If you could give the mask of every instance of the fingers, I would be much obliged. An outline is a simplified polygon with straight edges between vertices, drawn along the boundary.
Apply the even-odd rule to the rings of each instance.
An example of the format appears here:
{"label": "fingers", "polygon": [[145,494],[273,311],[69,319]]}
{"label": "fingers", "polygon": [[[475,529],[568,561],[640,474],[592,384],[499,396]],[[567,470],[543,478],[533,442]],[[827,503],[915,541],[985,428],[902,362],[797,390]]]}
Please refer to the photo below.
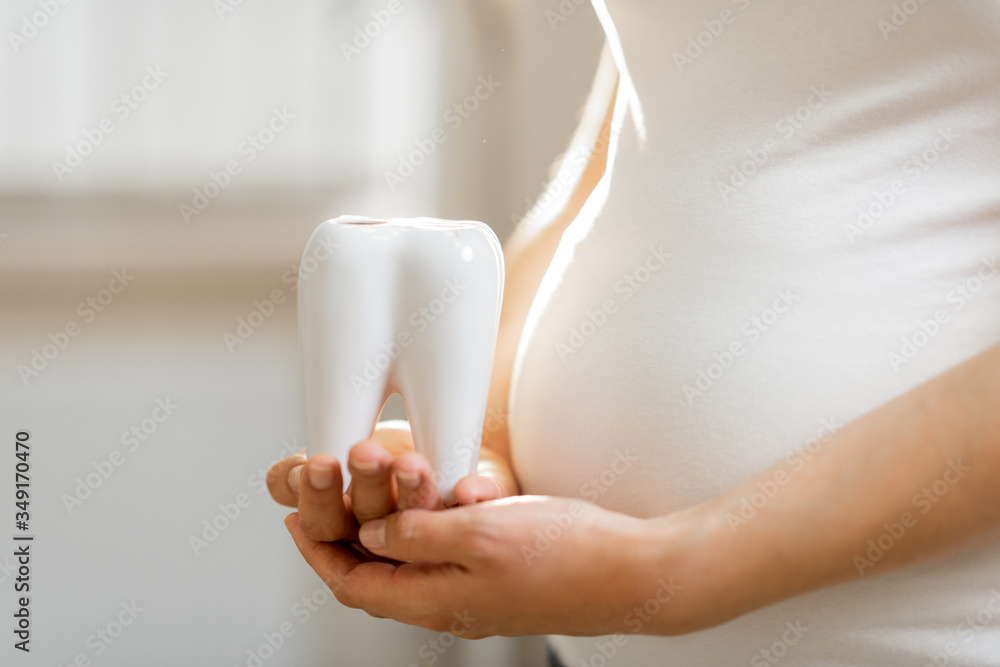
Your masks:
{"label": "fingers", "polygon": [[350,572],[362,562],[355,552],[343,545],[313,539],[302,529],[300,513],[292,513],[286,517],[285,524],[301,554],[310,566],[332,590],[336,594],[343,585],[344,580]]}
{"label": "fingers", "polygon": [[410,509],[424,509],[433,510],[443,508],[443,503],[434,479],[433,471],[428,461],[422,456],[416,453],[409,453],[396,458],[392,467],[398,489],[397,509],[401,510]]}
{"label": "fingers", "polygon": [[[296,507],[298,503],[298,491],[297,484],[301,467],[307,459],[302,451],[278,462],[268,470],[266,481],[269,491],[273,499],[280,504],[291,507]],[[297,485],[292,485],[292,477]]]}
{"label": "fingers", "polygon": [[348,466],[352,476],[351,498],[353,512],[359,523],[382,517],[391,511],[395,503],[395,494],[392,483],[391,473],[393,454],[373,438],[356,445],[349,451]]}
{"label": "fingers", "polygon": [[459,568],[450,565],[408,564],[397,566],[389,563],[365,560],[351,547],[342,543],[316,542],[301,529],[299,514],[291,513],[285,520],[285,524],[300,552],[310,566],[326,584],[341,603],[349,607],[361,609],[376,617],[394,618],[403,622],[435,629],[442,624],[441,618],[452,621],[451,610],[457,607],[454,600],[468,588]]}
{"label": "fingers", "polygon": [[299,483],[298,514],[298,524],[306,535],[315,541],[331,541],[343,539],[350,535],[355,527],[354,516],[344,504],[343,493],[343,479],[339,461],[333,456],[326,454],[319,454],[311,458],[302,470]]}
{"label": "fingers", "polygon": [[459,506],[500,499],[510,495],[501,482],[492,477],[481,475],[471,475],[461,479],[456,485],[455,490],[456,499]]}
{"label": "fingers", "polygon": [[400,561],[452,562],[462,565],[489,553],[490,533],[482,523],[473,521],[474,508],[454,508],[440,511],[410,510],[393,514],[386,518],[366,523],[359,532],[360,542],[374,554]]}

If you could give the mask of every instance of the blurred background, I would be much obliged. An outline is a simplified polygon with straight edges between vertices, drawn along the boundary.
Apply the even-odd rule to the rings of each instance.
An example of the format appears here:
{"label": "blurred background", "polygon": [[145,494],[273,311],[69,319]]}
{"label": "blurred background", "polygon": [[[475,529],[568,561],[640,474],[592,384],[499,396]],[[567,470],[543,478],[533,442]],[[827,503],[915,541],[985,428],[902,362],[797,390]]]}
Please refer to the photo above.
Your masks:
{"label": "blurred background", "polygon": [[[270,463],[305,446],[293,281],[304,244],[315,225],[335,215],[428,216],[486,221],[503,240],[540,194],[553,164],[570,139],[595,70],[604,36],[589,4],[578,0],[287,0],[140,1],[7,0],[0,8],[0,425],[0,541],[0,610],[9,620],[14,609],[14,437],[19,430],[31,433],[32,653],[0,647],[3,665],[401,665],[541,665],[539,639],[466,642],[342,609],[302,560],[281,523],[286,510],[271,503],[261,477]],[[401,416],[396,402],[386,416]]]}

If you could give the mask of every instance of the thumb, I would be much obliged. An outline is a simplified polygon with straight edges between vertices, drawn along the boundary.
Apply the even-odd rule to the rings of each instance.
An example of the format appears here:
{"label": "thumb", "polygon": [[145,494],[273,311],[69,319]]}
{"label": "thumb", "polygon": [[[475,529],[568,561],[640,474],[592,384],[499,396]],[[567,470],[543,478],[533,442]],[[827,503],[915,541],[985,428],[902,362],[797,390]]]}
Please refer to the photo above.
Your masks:
{"label": "thumb", "polygon": [[412,509],[394,513],[385,518],[367,522],[362,527],[359,533],[360,543],[374,554],[399,561],[410,562],[462,562],[473,518],[467,509],[456,509],[437,511]]}

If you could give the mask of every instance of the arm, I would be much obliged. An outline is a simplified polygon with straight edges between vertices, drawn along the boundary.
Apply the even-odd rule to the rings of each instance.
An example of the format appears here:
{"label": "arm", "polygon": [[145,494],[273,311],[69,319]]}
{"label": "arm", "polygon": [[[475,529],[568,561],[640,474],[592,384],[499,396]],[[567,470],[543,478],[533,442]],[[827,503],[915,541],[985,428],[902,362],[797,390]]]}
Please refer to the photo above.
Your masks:
{"label": "arm", "polygon": [[[886,404],[845,427],[815,453],[804,451],[762,472],[722,496],[678,514],[650,521],[649,534],[657,541],[677,530],[698,535],[689,553],[678,558],[668,540],[656,566],[669,569],[697,592],[689,623],[664,618],[657,630],[665,633],[711,626],[756,608],[816,589],[872,576],[990,542],[1000,536],[1000,486],[995,479],[1000,460],[1000,345],[995,347]],[[777,485],[777,493],[746,520],[740,510],[743,501],[769,482]]]}
{"label": "arm", "polygon": [[[802,466],[785,461],[759,473],[727,493],[692,508],[655,519],[637,519],[566,499],[523,496],[436,512],[409,510],[364,525],[360,541],[375,554],[405,562],[398,564],[363,562],[340,545],[313,542],[304,536],[293,513],[285,522],[304,556],[344,604],[405,622],[471,637],[546,633],[588,635],[620,632],[671,635],[703,629],[786,598],[925,561],[995,540],[1000,534],[1000,487],[994,479],[1000,450],[1000,344],[864,416],[835,434],[818,452],[799,451]],[[770,482],[779,488],[745,523],[736,522],[742,501]],[[460,628],[453,627],[456,612],[474,620]],[[885,547],[869,556],[869,548],[881,540]]]}

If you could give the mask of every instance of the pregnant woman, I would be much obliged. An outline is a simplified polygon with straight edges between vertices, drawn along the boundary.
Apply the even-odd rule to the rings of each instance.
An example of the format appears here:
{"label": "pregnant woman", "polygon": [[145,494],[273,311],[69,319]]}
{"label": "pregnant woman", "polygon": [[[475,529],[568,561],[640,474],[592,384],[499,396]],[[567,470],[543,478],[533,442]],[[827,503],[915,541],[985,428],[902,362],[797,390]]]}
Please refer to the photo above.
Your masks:
{"label": "pregnant woman", "polygon": [[550,634],[554,665],[996,665],[1000,659],[1000,207],[1000,3],[984,0],[806,0],[789,4],[753,0],[594,0],[608,40],[584,118],[560,170],[560,183],[572,182],[571,195],[524,221],[506,247],[507,285],[479,473],[459,482],[457,507],[442,510],[429,464],[413,451],[407,431],[383,428],[351,451],[352,490],[344,496],[340,463],[328,456],[293,457],[274,466],[269,479],[274,498],[298,509],[286,522],[303,555],[343,603],[378,615],[466,636]]}

